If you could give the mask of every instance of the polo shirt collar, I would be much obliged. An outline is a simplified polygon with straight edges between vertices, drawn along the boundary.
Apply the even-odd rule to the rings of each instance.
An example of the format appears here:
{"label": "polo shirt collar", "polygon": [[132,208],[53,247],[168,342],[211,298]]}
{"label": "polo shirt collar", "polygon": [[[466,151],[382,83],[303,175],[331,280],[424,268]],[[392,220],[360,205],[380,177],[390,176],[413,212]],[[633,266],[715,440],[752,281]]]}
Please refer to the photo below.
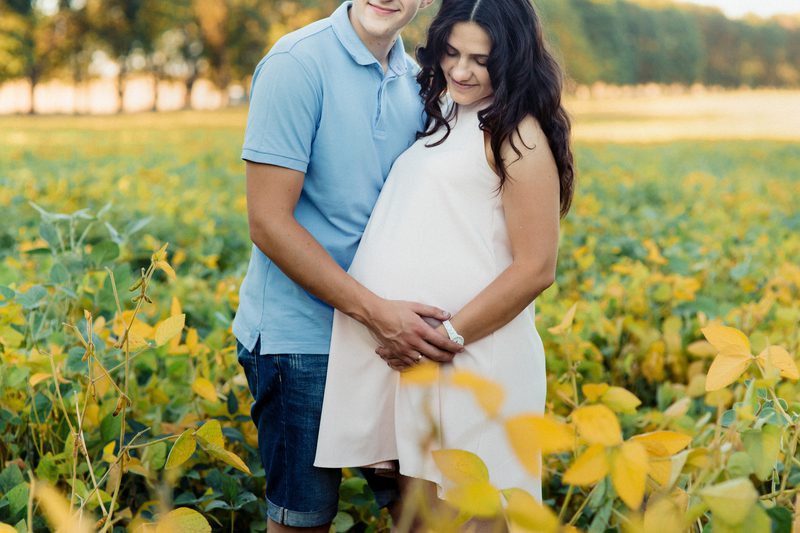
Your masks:
{"label": "polo shirt collar", "polygon": [[[333,29],[338,39],[356,63],[365,66],[379,62],[361,40],[352,25],[349,18],[349,9],[352,5],[352,1],[348,1],[341,4],[330,17]],[[406,73],[408,68],[405,59],[405,51],[402,39],[399,35],[389,54],[389,69],[397,75],[402,75]]]}

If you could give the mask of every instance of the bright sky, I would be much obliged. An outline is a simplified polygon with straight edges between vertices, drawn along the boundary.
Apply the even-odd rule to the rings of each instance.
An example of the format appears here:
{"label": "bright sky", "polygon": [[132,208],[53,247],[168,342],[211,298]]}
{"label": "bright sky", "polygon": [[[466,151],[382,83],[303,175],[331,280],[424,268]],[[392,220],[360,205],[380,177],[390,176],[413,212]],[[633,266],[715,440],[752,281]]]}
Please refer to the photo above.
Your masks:
{"label": "bright sky", "polygon": [[776,14],[791,13],[800,13],[800,0],[680,0],[684,2],[720,7],[729,17],[740,17],[746,14],[751,13],[764,17],[768,17]]}

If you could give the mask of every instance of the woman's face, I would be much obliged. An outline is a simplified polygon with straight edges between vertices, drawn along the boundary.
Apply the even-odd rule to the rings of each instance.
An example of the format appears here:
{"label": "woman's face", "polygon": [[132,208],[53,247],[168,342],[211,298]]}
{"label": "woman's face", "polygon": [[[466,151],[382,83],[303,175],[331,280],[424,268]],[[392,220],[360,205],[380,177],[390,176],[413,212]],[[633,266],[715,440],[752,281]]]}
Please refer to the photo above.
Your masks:
{"label": "woman's face", "polygon": [[493,94],[493,89],[487,68],[487,63],[492,44],[489,35],[478,24],[471,22],[460,22],[454,25],[448,38],[440,64],[446,79],[448,91],[454,102],[460,105],[470,105],[483,99]]}

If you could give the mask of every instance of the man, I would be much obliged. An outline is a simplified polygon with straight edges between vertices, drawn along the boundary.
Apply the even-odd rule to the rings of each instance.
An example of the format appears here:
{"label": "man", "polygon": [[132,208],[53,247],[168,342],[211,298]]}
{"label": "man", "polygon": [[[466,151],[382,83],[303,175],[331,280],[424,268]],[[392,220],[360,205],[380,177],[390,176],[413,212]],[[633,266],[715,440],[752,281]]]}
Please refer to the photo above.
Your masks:
{"label": "man", "polygon": [[[420,303],[384,300],[345,274],[392,161],[411,144],[424,123],[413,61],[405,54],[399,32],[429,0],[355,0],[339,7],[331,16],[283,37],[255,69],[243,156],[246,161],[248,215],[253,248],[249,267],[240,291],[240,305],[233,323],[239,357],[255,400],[250,412],[258,429],[259,448],[267,479],[268,528],[271,533],[297,530],[326,532],[337,511],[340,470],[313,468],[334,307],[364,323],[391,355],[382,352],[385,359],[412,365],[424,357],[444,363],[462,348],[430,327],[421,317],[448,319],[447,312]],[[380,504],[387,505],[396,495],[396,488],[384,479],[369,479]]]}

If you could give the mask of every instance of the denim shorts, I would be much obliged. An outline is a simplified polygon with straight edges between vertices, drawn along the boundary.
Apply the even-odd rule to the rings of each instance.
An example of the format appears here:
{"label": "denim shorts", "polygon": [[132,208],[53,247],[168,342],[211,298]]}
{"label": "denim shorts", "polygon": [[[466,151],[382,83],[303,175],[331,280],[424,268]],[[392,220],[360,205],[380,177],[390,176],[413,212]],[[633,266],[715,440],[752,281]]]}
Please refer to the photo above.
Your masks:
{"label": "denim shorts", "polygon": [[[259,341],[251,352],[237,341],[238,362],[243,367],[254,401],[251,407],[251,417],[257,429],[259,450],[266,477],[267,517],[279,524],[295,527],[315,527],[331,522],[337,512],[339,488],[342,476],[341,469],[321,468],[313,466],[316,450],[328,358],[327,354],[274,354],[259,355]],[[366,468],[363,473],[374,493],[379,506],[385,506],[398,498],[397,480],[376,475]]]}

